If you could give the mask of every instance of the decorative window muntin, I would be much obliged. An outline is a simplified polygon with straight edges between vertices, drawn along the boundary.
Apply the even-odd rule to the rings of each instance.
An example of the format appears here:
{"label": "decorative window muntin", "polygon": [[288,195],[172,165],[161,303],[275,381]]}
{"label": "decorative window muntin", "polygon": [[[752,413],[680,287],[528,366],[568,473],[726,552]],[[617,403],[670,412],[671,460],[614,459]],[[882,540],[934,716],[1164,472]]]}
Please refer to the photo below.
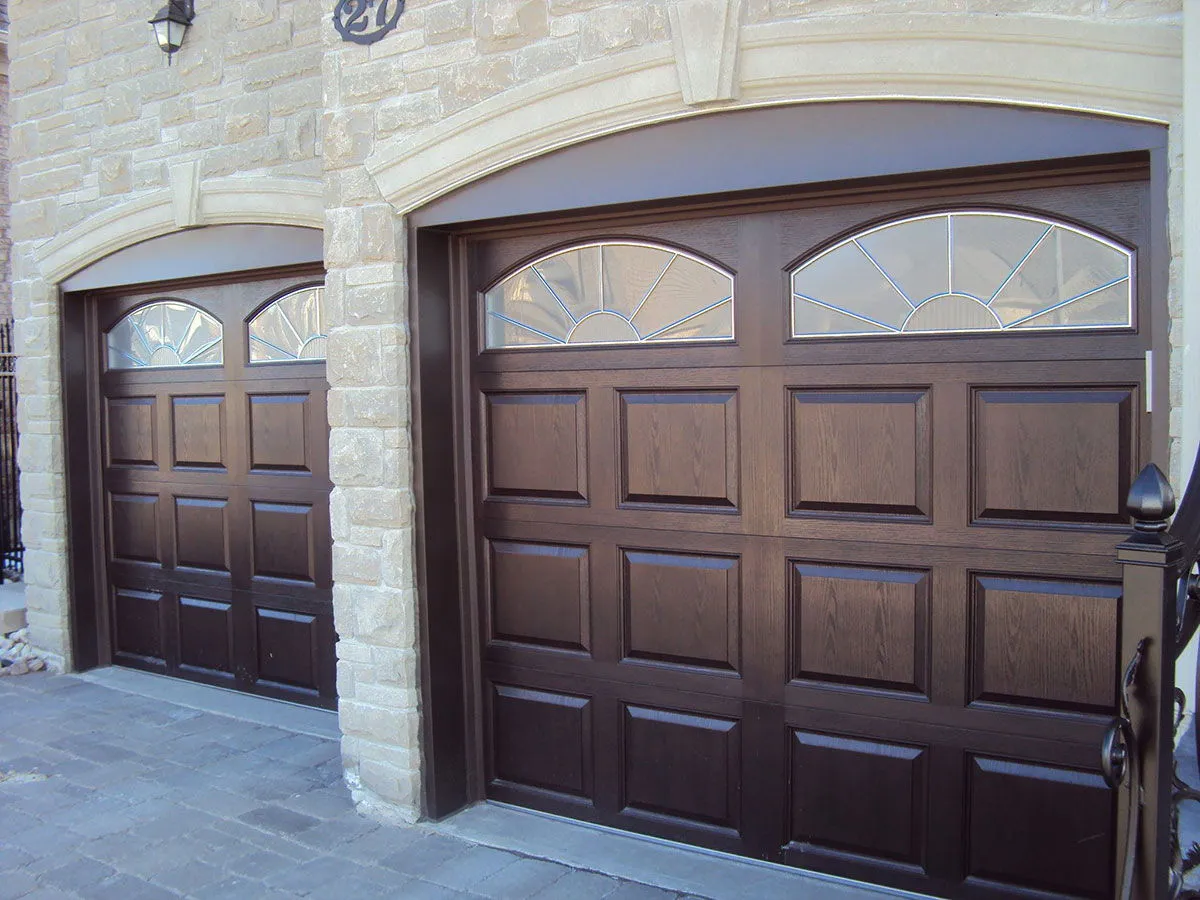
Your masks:
{"label": "decorative window muntin", "polygon": [[316,285],[294,290],[280,297],[265,307],[249,321],[248,330],[251,364],[297,361],[316,361],[326,359],[327,327],[324,306],[324,286]]}
{"label": "decorative window muntin", "polygon": [[577,245],[550,253],[512,273],[484,294],[484,348],[503,349],[734,340],[733,275],[700,258],[675,248],[630,241],[608,241]]}
{"label": "decorative window muntin", "polygon": [[165,299],[149,303],[129,312],[108,331],[107,338],[107,364],[109,369],[130,369],[222,365],[223,361],[223,334],[221,322],[197,306],[181,300]]}
{"label": "decorative window muntin", "polygon": [[792,338],[912,334],[1105,329],[1130,327],[1133,323],[1133,254],[1116,243],[1071,225],[1036,216],[1008,212],[967,210],[916,216],[884,224],[844,239],[796,268],[791,275]]}

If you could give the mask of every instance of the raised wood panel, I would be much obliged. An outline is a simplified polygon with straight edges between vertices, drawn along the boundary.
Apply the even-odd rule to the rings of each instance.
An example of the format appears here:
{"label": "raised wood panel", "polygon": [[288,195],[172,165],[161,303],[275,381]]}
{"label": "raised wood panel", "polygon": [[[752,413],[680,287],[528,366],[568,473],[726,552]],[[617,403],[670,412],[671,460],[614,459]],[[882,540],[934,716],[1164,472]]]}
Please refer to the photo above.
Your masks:
{"label": "raised wood panel", "polygon": [[624,655],[628,658],[660,661],[736,671],[739,667],[741,586],[740,561],[735,557],[699,555],[625,549],[622,553],[622,602],[624,622]]}
{"label": "raised wood panel", "polygon": [[179,649],[181,665],[208,673],[226,674],[232,677],[234,664],[234,621],[231,603],[181,596],[179,600]]}
{"label": "raised wood panel", "polygon": [[737,509],[739,500],[739,426],[737,392],[728,390],[665,392],[621,392],[619,436],[621,480],[620,497],[624,504],[659,504]]}
{"label": "raised wood panel", "polygon": [[109,496],[110,517],[111,555],[114,560],[152,563],[161,565],[162,559],[159,541],[158,496],[153,494],[126,494],[114,493]]}
{"label": "raised wood panel", "polygon": [[492,750],[491,771],[494,778],[507,783],[590,799],[593,793],[592,724],[591,702],[588,698],[493,683],[491,694],[492,729]]}
{"label": "raised wood panel", "polygon": [[837,566],[795,561],[791,565],[791,678],[877,687],[922,694],[927,688],[930,617],[929,574],[925,571]]}
{"label": "raised wood panel", "polygon": [[975,391],[974,464],[973,480],[974,516],[979,519],[1121,525],[1128,524],[1124,507],[1136,459],[1133,418],[1135,405],[1131,387],[1066,389],[982,390]]}
{"label": "raised wood panel", "polygon": [[229,551],[227,513],[228,502],[224,499],[175,497],[175,523],[176,563],[180,566],[222,572],[229,572]]}
{"label": "raised wood panel", "polygon": [[737,831],[740,821],[741,735],[739,723],[733,720],[626,705],[623,720],[623,796],[626,812],[648,813]]}
{"label": "raised wood panel", "polygon": [[287,472],[307,474],[311,471],[308,458],[308,423],[310,400],[309,394],[250,394],[248,398],[250,423],[249,450],[251,471],[264,472]]}
{"label": "raised wood panel", "polygon": [[224,454],[225,420],[225,397],[218,395],[198,396],[172,396],[171,401],[173,465],[178,468],[222,469],[226,464]]}
{"label": "raised wood panel", "polygon": [[106,414],[107,457],[109,465],[123,466],[157,467],[157,438],[156,431],[157,405],[155,396],[106,398]]}
{"label": "raised wood panel", "polygon": [[164,604],[162,595],[156,592],[117,588],[113,592],[113,653],[118,656],[131,656],[140,660],[165,663],[164,618]]}
{"label": "raised wood panel", "polygon": [[1075,897],[1110,897],[1112,892],[1114,835],[1112,829],[1115,794],[1105,786],[1100,774],[994,758],[976,756],[968,758],[969,827],[967,847],[967,877]]}
{"label": "raised wood panel", "polygon": [[487,489],[490,496],[533,500],[557,500],[580,501],[587,498],[586,396],[583,392],[547,393],[489,393],[484,395],[486,428]]}
{"label": "raised wood panel", "polygon": [[788,839],[794,845],[811,845],[863,856],[897,861],[925,868],[924,854],[927,838],[927,751],[919,747],[794,730],[791,743],[789,824]]}
{"label": "raised wood panel", "polygon": [[1048,581],[977,575],[973,580],[972,617],[972,698],[976,699],[1093,712],[1113,711],[1116,700],[1116,680],[1121,588],[1117,585]]}
{"label": "raised wood panel", "polygon": [[925,517],[930,515],[931,467],[929,396],[925,390],[880,390],[824,391],[795,390],[791,392],[791,446],[790,509],[794,513],[903,515]]}
{"label": "raised wood panel", "polygon": [[320,665],[319,658],[321,638],[319,631],[320,623],[317,616],[269,608],[255,607],[255,615],[258,679],[314,692],[319,690]]}
{"label": "raised wood panel", "polygon": [[290,504],[255,501],[252,505],[253,559],[253,575],[310,582],[315,580],[314,561],[313,508],[307,504]]}
{"label": "raised wood panel", "polygon": [[506,541],[489,541],[492,639],[587,651],[590,645],[590,595],[588,553],[587,547]]}

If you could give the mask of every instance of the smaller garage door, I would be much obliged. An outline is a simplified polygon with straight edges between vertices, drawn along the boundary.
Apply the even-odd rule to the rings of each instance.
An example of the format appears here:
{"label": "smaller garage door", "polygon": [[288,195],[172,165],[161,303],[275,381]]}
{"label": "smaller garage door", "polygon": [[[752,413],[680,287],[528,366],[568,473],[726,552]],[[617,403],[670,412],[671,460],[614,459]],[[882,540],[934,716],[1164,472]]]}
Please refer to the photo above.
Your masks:
{"label": "smaller garage door", "polygon": [[336,699],[332,612],[323,289],[318,274],[231,284],[162,288],[97,299],[99,446],[111,658],[114,663],[299,702],[332,707]]}

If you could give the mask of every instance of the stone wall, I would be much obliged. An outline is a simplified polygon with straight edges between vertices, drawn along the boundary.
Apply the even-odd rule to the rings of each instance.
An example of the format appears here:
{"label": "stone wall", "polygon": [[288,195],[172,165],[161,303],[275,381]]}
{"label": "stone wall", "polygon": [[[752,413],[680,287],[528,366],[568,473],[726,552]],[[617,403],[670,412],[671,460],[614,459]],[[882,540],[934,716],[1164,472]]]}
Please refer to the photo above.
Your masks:
{"label": "stone wall", "polygon": [[[34,639],[69,662],[57,310],[53,279],[44,275],[48,249],[99,220],[115,230],[119,211],[167,189],[180,163],[197,161],[201,178],[284,176],[323,181],[330,336],[328,364],[338,681],[347,775],[361,804],[382,813],[413,819],[421,809],[421,765],[408,350],[405,213],[427,198],[503,164],[599,133],[710,109],[847,96],[974,97],[1096,109],[1177,121],[1179,89],[1169,75],[1176,61],[1181,0],[410,0],[395,32],[371,47],[342,42],[330,24],[328,0],[200,0],[197,23],[172,70],[150,43],[143,10],[124,0],[14,0],[13,19],[15,309],[21,323],[22,448],[30,617]],[[843,57],[849,46],[861,67],[853,79],[826,67],[822,53]],[[816,67],[785,76],[777,60]],[[937,52],[943,36],[956,42],[953,54]],[[966,74],[928,69],[953,62]]]}

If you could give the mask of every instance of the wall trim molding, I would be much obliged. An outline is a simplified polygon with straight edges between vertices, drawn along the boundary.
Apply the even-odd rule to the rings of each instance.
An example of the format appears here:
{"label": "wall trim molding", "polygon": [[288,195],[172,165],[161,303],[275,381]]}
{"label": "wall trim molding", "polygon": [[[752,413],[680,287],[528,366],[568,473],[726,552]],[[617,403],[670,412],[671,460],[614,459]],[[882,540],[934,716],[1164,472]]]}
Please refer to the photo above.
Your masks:
{"label": "wall trim molding", "polygon": [[[72,274],[116,251],[140,242],[181,230],[177,217],[177,191],[165,189],[119,204],[76,225],[35,250],[33,257],[46,284],[57,285]],[[322,184],[315,179],[254,177],[230,177],[199,182],[198,203],[195,225],[240,224],[271,224],[300,226],[320,229],[324,227],[324,203]]]}
{"label": "wall trim molding", "polygon": [[533,157],[606,134],[710,111],[813,102],[876,99],[956,101],[1039,107],[1164,123],[1177,119],[1182,101],[1182,38],[1178,26],[973,15],[881,15],[817,18],[741,27],[738,60],[739,98],[697,110],[685,103],[672,43],[668,42],[605,58],[510,89],[422,130],[385,141],[365,162],[385,198],[403,214],[468,183]]}

